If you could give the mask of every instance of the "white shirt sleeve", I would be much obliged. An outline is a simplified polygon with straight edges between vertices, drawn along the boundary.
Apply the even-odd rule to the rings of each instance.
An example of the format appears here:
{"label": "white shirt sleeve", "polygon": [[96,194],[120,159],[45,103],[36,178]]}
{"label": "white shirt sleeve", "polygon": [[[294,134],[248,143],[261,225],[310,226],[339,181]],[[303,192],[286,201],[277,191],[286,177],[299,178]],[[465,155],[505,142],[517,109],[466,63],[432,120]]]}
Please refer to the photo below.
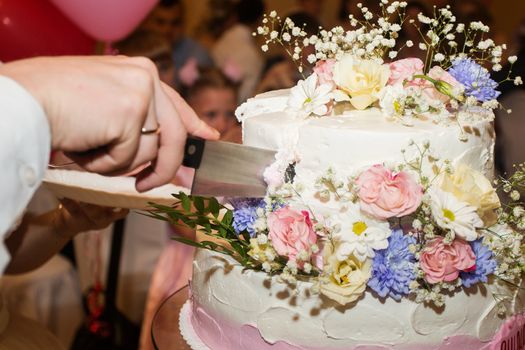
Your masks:
{"label": "white shirt sleeve", "polygon": [[0,275],[4,270],[10,258],[3,241],[23,213],[34,192],[41,182],[48,164],[51,146],[51,137],[48,121],[42,108],[32,95],[16,82],[6,77],[0,76],[0,228]]}

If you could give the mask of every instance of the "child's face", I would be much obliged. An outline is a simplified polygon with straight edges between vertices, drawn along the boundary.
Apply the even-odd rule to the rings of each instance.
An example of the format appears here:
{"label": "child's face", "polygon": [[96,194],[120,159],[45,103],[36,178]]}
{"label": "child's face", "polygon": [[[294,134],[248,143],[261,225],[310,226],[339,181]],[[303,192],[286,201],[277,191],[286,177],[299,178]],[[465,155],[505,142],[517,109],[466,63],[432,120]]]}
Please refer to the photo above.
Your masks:
{"label": "child's face", "polygon": [[189,99],[190,104],[200,118],[223,134],[236,124],[235,116],[234,114],[236,107],[236,98],[235,94],[232,90],[224,88],[205,88],[200,91]]}

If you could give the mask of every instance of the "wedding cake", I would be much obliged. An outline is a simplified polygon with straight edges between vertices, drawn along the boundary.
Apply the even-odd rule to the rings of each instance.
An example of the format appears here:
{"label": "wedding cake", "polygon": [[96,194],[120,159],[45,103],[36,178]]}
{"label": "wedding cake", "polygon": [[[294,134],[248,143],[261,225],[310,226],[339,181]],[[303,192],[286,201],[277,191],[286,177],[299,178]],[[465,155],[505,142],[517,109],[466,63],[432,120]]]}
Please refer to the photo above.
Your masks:
{"label": "wedding cake", "polygon": [[[180,207],[160,209],[172,219],[203,231],[204,238],[196,244],[202,248],[195,256],[190,298],[181,311],[180,323],[182,334],[193,349],[376,350],[496,350],[524,349],[525,343],[525,295],[523,291],[525,210],[520,200],[525,170],[521,165],[512,177],[495,181],[493,109],[499,107],[497,85],[480,62],[489,62],[499,71],[503,47],[474,34],[489,31],[482,23],[459,24],[448,8],[436,10],[434,19],[418,15],[419,24],[428,28],[419,47],[428,53],[425,62],[417,58],[396,59],[400,49],[414,43],[395,44],[401,26],[391,22],[393,14],[404,23],[405,2],[382,0],[383,16],[371,25],[373,15],[361,5],[364,21],[349,18],[356,30],[345,31],[338,27],[309,37],[289,19],[282,20],[272,11],[257,31],[267,39],[263,49],[271,42],[290,43],[292,58],[303,71],[302,49],[308,45],[316,48],[308,59],[316,68],[292,89],[266,92],[239,106],[236,115],[243,125],[243,144],[276,151],[276,161],[263,172],[269,189],[265,198],[234,198],[224,207],[214,199],[177,194]],[[508,198],[502,204],[496,193],[498,187]],[[462,52],[456,44],[462,34],[464,39]]]}

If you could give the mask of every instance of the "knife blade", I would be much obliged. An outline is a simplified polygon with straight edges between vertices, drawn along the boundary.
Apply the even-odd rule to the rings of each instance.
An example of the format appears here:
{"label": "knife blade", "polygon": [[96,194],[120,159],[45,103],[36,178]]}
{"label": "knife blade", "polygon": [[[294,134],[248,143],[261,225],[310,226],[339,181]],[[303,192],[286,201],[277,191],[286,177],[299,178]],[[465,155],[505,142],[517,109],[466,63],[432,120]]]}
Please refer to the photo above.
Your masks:
{"label": "knife blade", "polygon": [[267,185],[263,178],[263,171],[274,162],[276,151],[252,147],[233,143],[218,141],[211,141],[194,138],[188,138],[185,147],[183,165],[195,169],[195,173],[190,194],[205,196],[248,197],[258,198],[266,195]]}

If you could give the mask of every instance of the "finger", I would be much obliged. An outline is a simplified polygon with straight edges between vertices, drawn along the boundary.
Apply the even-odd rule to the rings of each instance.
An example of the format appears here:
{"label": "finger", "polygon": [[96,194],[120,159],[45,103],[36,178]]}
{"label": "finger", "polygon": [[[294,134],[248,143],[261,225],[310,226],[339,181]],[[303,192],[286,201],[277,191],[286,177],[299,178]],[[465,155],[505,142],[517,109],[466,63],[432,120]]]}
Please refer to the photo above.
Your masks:
{"label": "finger", "polygon": [[186,129],[191,135],[200,137],[205,139],[218,140],[221,134],[218,131],[207,124],[198,117],[194,111],[174,89],[163,83],[162,84],[162,88],[170,99],[178,112],[183,123]]}
{"label": "finger", "polygon": [[166,94],[159,81],[156,86],[155,97],[157,116],[160,127],[159,141],[157,157],[152,163],[150,167],[146,168],[137,175],[136,187],[139,192],[148,190],[155,187],[168,183],[174,178],[176,172],[182,161],[183,151],[187,132],[181,120],[180,115],[171,101]]}

